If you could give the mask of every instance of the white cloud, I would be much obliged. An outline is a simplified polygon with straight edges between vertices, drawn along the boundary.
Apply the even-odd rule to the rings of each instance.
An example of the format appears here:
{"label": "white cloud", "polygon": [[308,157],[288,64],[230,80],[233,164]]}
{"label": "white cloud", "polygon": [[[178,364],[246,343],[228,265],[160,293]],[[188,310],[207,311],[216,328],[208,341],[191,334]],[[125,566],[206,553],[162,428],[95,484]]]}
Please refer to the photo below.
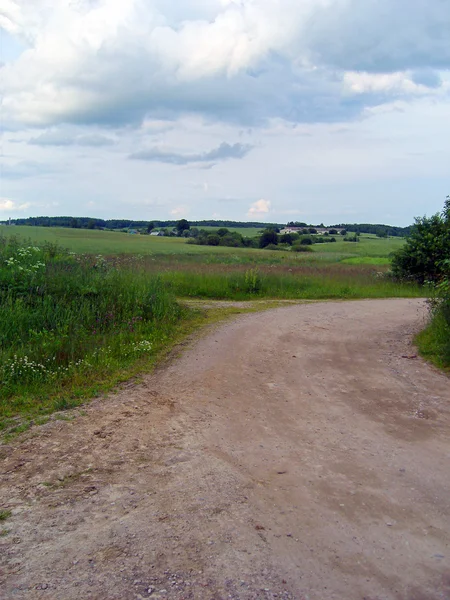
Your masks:
{"label": "white cloud", "polygon": [[187,216],[189,212],[189,207],[188,207],[184,205],[174,207],[171,211],[170,209],[170,214],[174,217],[179,218],[183,218]]}
{"label": "white cloud", "polygon": [[338,222],[348,198],[360,219],[383,221],[398,204],[397,222],[405,225],[447,194],[450,87],[450,0],[211,0],[0,0],[0,26],[10,33],[3,36],[2,99],[2,126],[10,130],[3,138],[2,196],[31,204],[23,213],[37,211],[76,215],[82,206],[99,216],[167,219],[171,209],[176,217],[208,218],[215,211],[227,218],[244,219],[251,203],[262,194],[276,199],[276,207],[256,202],[250,208],[252,218],[282,221],[301,210],[302,220],[318,221],[331,211]]}
{"label": "white cloud", "polygon": [[11,212],[22,211],[26,210],[31,206],[30,203],[24,203],[20,204],[8,198],[0,198],[0,212]]}
{"label": "white cloud", "polygon": [[94,133],[75,135],[63,131],[53,130],[47,130],[38,136],[30,139],[28,143],[33,145],[42,146],[88,146],[95,147],[110,146],[115,144],[115,140],[108,136],[102,134]]}
{"label": "white cloud", "polygon": [[[193,113],[229,120],[255,121],[278,116],[294,121],[335,120],[345,115],[352,118],[359,108],[341,102],[339,80],[346,77],[351,90],[363,88],[374,95],[373,102],[380,91],[401,94],[415,93],[414,81],[402,86],[396,81],[355,81],[352,72],[386,74],[424,68],[445,70],[450,68],[450,0],[399,0],[398,5],[390,0],[256,0],[163,1],[159,0],[4,0],[1,25],[29,46],[17,60],[3,67],[4,111],[10,120],[33,125],[51,125],[63,122],[107,124],[149,122],[157,123],[174,115]],[[433,76],[421,77],[422,88]]]}
{"label": "white cloud", "polygon": [[247,214],[249,218],[260,218],[266,215],[270,212],[271,208],[271,202],[267,200],[261,199],[251,205]]}
{"label": "white cloud", "polygon": [[414,81],[414,74],[405,72],[385,73],[381,74],[350,71],[344,74],[343,81],[343,85],[345,90],[351,93],[356,94],[379,93],[415,95],[422,95],[439,94],[446,91],[441,85],[430,89],[430,87]]}

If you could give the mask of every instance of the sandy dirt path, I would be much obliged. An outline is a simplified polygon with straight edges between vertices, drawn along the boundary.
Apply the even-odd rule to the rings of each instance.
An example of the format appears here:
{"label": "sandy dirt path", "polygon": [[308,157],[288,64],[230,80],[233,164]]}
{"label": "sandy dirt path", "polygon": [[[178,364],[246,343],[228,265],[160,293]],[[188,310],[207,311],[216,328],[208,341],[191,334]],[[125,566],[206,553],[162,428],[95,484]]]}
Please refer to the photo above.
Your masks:
{"label": "sandy dirt path", "polygon": [[56,421],[35,429],[24,439],[0,447],[0,507],[12,509],[12,517],[0,525],[10,531],[0,539],[0,598],[5,599],[206,599],[421,600],[450,599],[450,380],[417,358],[411,344],[412,334],[423,325],[426,311],[422,300],[384,300],[298,305],[240,317],[219,327],[187,348],[183,354],[136,385],[130,383],[115,394],[92,402],[82,415],[71,421]]}

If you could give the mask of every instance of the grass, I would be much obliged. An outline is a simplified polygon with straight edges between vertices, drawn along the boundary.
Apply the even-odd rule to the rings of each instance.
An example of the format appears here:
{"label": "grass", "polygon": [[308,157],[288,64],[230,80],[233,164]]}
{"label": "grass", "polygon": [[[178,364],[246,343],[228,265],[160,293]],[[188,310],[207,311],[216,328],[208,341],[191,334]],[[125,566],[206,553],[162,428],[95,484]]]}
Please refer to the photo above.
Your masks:
{"label": "grass", "polygon": [[2,310],[0,325],[0,429],[23,428],[23,422],[15,423],[17,414],[27,415],[30,419],[77,406],[86,393],[97,395],[107,386],[127,378],[139,368],[152,364],[190,317],[189,310],[179,305],[167,290],[160,277],[126,265],[108,264],[100,257],[73,255],[51,245],[41,247],[25,246],[13,238],[0,240],[0,303]]}
{"label": "grass", "polygon": [[344,259],[341,262],[344,264],[358,265],[362,264],[371,265],[381,265],[385,266],[390,264],[390,258],[386,257],[360,256],[362,257],[356,257]]}
{"label": "grass", "polygon": [[2,522],[8,519],[12,514],[13,513],[9,510],[1,510],[0,513],[0,522]]}
{"label": "grass", "polygon": [[229,254],[233,252],[245,251],[245,249],[235,248],[188,245],[185,238],[176,238],[141,235],[132,235],[127,233],[106,231],[63,228],[50,228],[26,226],[0,226],[0,235],[7,236],[15,235],[27,239],[36,244],[42,244],[46,242],[52,242],[78,253],[102,254],[106,255],[129,254],[137,255],[184,254]]}
{"label": "grass", "polygon": [[330,254],[345,254],[360,257],[388,257],[391,253],[396,251],[402,247],[405,239],[396,237],[382,238],[361,234],[359,242],[345,242],[339,240],[335,243],[318,244],[314,246],[314,251]]}
{"label": "grass", "polygon": [[161,276],[170,291],[176,295],[182,297],[240,300],[248,300],[257,298],[302,299],[343,299],[400,297],[417,297],[422,294],[415,285],[401,284],[382,278],[378,279],[375,275],[369,272],[333,271],[329,269],[319,269],[313,270],[303,269],[291,270],[287,269],[274,271],[268,268],[264,269],[234,270],[227,272],[222,269],[209,270],[203,269],[164,272]]}
{"label": "grass", "polygon": [[[313,252],[305,254],[280,251],[187,245],[184,239],[136,236],[121,233],[90,230],[26,227],[0,227],[0,305],[3,313],[0,322],[0,431],[9,436],[26,430],[31,423],[42,423],[53,413],[77,407],[87,399],[100,395],[141,372],[147,372],[181,340],[200,325],[243,310],[228,308],[207,314],[175,299],[259,300],[259,308],[279,299],[307,300],[401,297],[416,297],[422,295],[421,289],[411,284],[399,284],[384,275],[389,265],[389,253],[403,241],[361,237],[361,243],[316,244]],[[26,243],[14,236],[19,233],[29,239]],[[60,241],[67,250],[55,243]]]}
{"label": "grass", "polygon": [[[285,255],[292,261],[305,259],[304,255],[293,257],[291,252],[273,252],[255,249],[235,248],[220,246],[200,246],[187,244],[185,238],[172,238],[142,235],[131,235],[127,233],[95,230],[22,226],[15,226],[11,227],[0,225],[0,236],[18,236],[36,244],[42,244],[48,242],[55,243],[75,252],[80,253],[111,255],[130,254],[153,255],[159,257],[163,255],[187,255],[198,256],[202,261],[205,255],[214,256],[219,259],[231,256],[250,258],[254,261],[264,260],[275,254]],[[400,248],[405,241],[401,238],[391,238],[383,239],[361,234],[360,243],[354,243],[341,241],[331,244],[317,244],[313,246],[314,254],[322,256],[322,260],[331,260],[358,257],[388,257],[390,253]],[[251,231],[255,234],[260,230],[243,228],[243,231]]]}
{"label": "grass", "polygon": [[430,320],[428,326],[416,336],[415,341],[422,356],[439,368],[450,372],[450,288],[446,297],[438,301],[431,301],[430,316]]}

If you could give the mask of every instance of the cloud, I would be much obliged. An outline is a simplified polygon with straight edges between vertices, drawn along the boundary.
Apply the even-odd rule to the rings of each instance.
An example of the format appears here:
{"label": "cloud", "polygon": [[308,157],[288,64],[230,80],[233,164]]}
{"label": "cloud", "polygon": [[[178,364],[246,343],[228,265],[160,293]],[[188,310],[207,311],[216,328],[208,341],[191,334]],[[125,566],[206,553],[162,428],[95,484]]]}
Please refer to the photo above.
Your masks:
{"label": "cloud", "polygon": [[100,147],[114,145],[116,141],[111,138],[101,134],[96,133],[79,135],[75,135],[56,130],[56,131],[49,130],[36,137],[30,139],[28,143],[32,145],[45,146],[83,146]]}
{"label": "cloud", "polygon": [[173,208],[170,212],[171,215],[178,218],[178,217],[182,218],[187,216],[189,212],[189,208],[187,206],[183,205],[184,206],[178,206]]}
{"label": "cloud", "polygon": [[328,2],[316,2],[315,10],[309,15],[304,33],[303,43],[308,47],[311,60],[316,64],[328,65],[345,71],[350,70],[383,73],[420,69],[448,70],[450,66],[450,4],[449,0],[395,0],[332,0]]}
{"label": "cloud", "polygon": [[32,205],[29,203],[25,203],[19,204],[12,200],[8,198],[0,198],[0,212],[8,212],[23,211],[28,209]]}
{"label": "cloud", "polygon": [[58,169],[35,161],[25,160],[24,161],[20,161],[14,164],[4,163],[0,164],[0,169],[1,177],[6,180],[19,180],[21,179],[54,173]]}
{"label": "cloud", "polygon": [[[208,119],[255,125],[276,117],[298,122],[331,121],[354,118],[368,104],[384,103],[385,97],[375,85],[366,90],[372,97],[342,98],[341,83],[347,72],[379,74],[429,71],[428,79],[412,77],[412,83],[433,89],[440,77],[438,72],[450,69],[450,0],[302,0],[212,0],[205,2],[186,0],[182,2],[155,0],[76,0],[34,0],[30,2],[8,0],[5,4],[0,25],[29,48],[2,69],[3,111],[11,123],[47,126],[63,123],[109,125],[123,125],[172,120],[187,114],[197,114]],[[387,91],[392,95],[408,95],[411,89],[392,85]]]}
{"label": "cloud", "polygon": [[411,80],[418,85],[425,86],[429,88],[439,88],[442,84],[442,79],[438,73],[428,68],[415,70],[411,74]]}
{"label": "cloud", "polygon": [[248,218],[256,217],[260,217],[265,215],[269,213],[271,209],[271,202],[267,200],[261,199],[251,205],[247,214]]}
{"label": "cloud", "polygon": [[381,94],[386,93],[416,95],[422,95],[431,93],[429,87],[439,87],[438,85],[430,86],[426,84],[437,79],[431,79],[432,76],[428,75],[428,77],[400,72],[392,73],[378,74],[363,72],[352,72],[345,73],[343,80],[344,88],[351,93],[357,94],[372,93]]}
{"label": "cloud", "polygon": [[194,154],[182,154],[174,152],[169,152],[156,148],[141,151],[134,153],[129,156],[130,159],[141,160],[152,162],[159,162],[174,165],[185,165],[193,163],[211,163],[233,159],[242,159],[250,152],[253,146],[248,144],[235,143],[233,146],[223,141],[218,147],[206,152]]}

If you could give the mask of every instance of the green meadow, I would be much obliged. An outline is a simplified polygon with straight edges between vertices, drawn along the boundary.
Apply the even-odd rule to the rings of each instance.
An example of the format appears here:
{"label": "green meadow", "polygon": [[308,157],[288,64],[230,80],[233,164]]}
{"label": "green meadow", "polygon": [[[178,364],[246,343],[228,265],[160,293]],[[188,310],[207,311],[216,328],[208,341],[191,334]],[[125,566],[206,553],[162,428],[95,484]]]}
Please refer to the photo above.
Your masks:
{"label": "green meadow", "polygon": [[[92,230],[1,226],[0,231],[0,305],[2,312],[0,323],[0,431],[7,435],[22,431],[32,422],[43,422],[51,413],[73,407],[133,376],[149,369],[185,335],[200,325],[239,309],[220,307],[213,314],[196,303],[185,303],[184,299],[259,301],[352,299],[419,296],[424,293],[417,285],[395,282],[388,274],[391,252],[402,246],[402,239],[362,236],[359,243],[339,241],[332,244],[316,244],[310,252],[187,245],[185,238],[170,238]],[[255,310],[250,301],[247,309]]]}
{"label": "green meadow", "polygon": [[[80,229],[36,227],[26,226],[8,226],[0,225],[0,236],[17,236],[37,244],[51,242],[78,253],[113,255],[129,254],[156,255],[214,255],[242,257],[243,261],[267,262],[267,255],[273,256],[274,252],[251,249],[220,246],[201,246],[186,244],[186,239],[143,235],[135,235],[121,232]],[[324,260],[334,262],[345,259],[375,257],[388,259],[390,253],[400,248],[405,241],[401,238],[378,238],[374,236],[361,234],[359,243],[346,242],[338,240],[335,244],[318,244],[313,247],[315,256],[293,256],[289,252],[284,253],[291,261],[306,260]],[[247,237],[255,237],[260,230],[255,228],[230,228],[230,231],[236,231]],[[206,227],[205,229],[213,231],[216,229]]]}

